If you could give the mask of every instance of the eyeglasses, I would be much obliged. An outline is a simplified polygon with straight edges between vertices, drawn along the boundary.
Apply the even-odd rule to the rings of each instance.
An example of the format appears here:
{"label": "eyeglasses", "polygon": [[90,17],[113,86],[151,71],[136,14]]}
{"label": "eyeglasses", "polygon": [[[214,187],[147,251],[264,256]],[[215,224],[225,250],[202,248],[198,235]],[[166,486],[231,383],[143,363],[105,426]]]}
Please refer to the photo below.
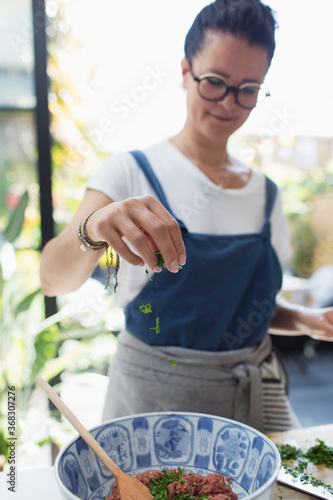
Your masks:
{"label": "eyeglasses", "polygon": [[246,83],[238,87],[230,86],[227,83],[223,78],[215,74],[206,73],[198,77],[194,76],[191,68],[191,74],[194,80],[198,83],[197,89],[200,96],[207,101],[219,101],[225,98],[229,92],[234,92],[236,104],[245,109],[253,109],[258,103],[263,101],[266,97],[271,96],[267,88],[264,84]]}

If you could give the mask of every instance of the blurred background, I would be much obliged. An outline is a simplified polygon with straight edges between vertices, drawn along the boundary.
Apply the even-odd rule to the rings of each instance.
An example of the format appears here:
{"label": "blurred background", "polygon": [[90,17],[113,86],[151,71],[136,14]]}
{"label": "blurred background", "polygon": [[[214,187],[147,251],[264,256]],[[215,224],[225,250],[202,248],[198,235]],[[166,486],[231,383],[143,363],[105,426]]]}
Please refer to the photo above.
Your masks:
{"label": "blurred background", "polygon": [[[105,374],[116,348],[117,334],[123,324],[123,313],[114,306],[111,288],[104,290],[105,266],[102,262],[91,280],[76,293],[54,299],[45,299],[40,289],[39,276],[40,253],[43,245],[69,221],[82,196],[86,180],[107,156],[116,152],[147,146],[178,132],[185,120],[185,94],[181,86],[180,64],[185,36],[195,16],[207,1],[148,0],[116,2],[112,0],[1,0],[0,37],[0,455],[0,469],[6,460],[7,386],[15,386],[18,404],[19,469],[52,463],[59,447],[74,434],[35,387],[34,380],[38,372],[52,383],[88,427],[100,421],[107,380]],[[333,305],[333,121],[332,66],[333,32],[331,28],[331,0],[317,0],[316,5],[300,0],[266,0],[276,13],[278,23],[276,55],[265,81],[272,96],[254,110],[246,124],[230,140],[230,153],[242,161],[257,166],[270,176],[281,188],[293,246],[293,258],[284,264],[283,292],[288,300],[314,307]],[[291,339],[274,336],[274,342],[284,358],[290,378],[290,398],[303,425],[327,423],[333,411],[332,402],[332,345],[302,337]],[[314,401],[309,409],[309,396]]]}

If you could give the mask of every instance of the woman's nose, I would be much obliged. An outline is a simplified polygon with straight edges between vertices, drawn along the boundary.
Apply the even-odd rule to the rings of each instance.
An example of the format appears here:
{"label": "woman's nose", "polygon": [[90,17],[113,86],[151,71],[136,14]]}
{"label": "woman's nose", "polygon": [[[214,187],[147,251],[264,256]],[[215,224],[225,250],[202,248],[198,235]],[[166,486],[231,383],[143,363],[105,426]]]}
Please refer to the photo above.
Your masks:
{"label": "woman's nose", "polygon": [[224,98],[219,101],[218,100],[218,104],[223,106],[225,108],[229,109],[233,108],[237,105],[235,93],[233,91],[229,91],[225,96]]}

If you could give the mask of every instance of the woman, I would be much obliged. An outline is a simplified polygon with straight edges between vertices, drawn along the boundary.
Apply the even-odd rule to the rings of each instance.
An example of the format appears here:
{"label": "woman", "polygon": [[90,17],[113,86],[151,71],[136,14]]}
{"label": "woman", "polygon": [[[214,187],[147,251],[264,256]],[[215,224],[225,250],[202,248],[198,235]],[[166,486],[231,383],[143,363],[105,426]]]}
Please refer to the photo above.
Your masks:
{"label": "woman", "polygon": [[[186,38],[184,58],[182,62],[183,85],[187,92],[187,117],[183,129],[175,136],[141,152],[118,154],[106,160],[89,181],[84,198],[73,220],[61,234],[47,244],[43,251],[41,267],[42,286],[46,295],[64,294],[80,287],[91,274],[107,244],[120,256],[119,284],[116,295],[119,304],[125,308],[126,330],[118,336],[118,349],[110,370],[110,382],[104,414],[105,419],[146,411],[167,410],[199,411],[237,419],[266,432],[298,426],[298,422],[291,409],[286,394],[286,380],[278,358],[272,350],[268,329],[291,335],[306,333],[314,338],[333,340],[333,308],[314,310],[286,303],[278,295],[282,279],[280,261],[289,257],[290,251],[286,224],[277,187],[259,171],[241,164],[228,154],[227,143],[229,138],[246,120],[259,99],[268,94],[263,82],[275,50],[274,34],[275,24],[271,9],[256,0],[220,0],[206,7],[198,15]],[[158,265],[157,250],[161,252],[167,270]],[[153,271],[147,280],[145,264]]]}

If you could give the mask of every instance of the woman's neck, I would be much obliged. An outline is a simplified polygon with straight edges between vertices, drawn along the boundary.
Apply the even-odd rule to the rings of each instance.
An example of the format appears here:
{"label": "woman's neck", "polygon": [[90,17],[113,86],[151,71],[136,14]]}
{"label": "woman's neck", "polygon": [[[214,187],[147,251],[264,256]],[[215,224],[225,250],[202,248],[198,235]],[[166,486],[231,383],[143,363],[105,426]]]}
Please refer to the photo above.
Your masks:
{"label": "woman's neck", "polygon": [[184,128],[180,133],[170,139],[170,142],[195,164],[200,168],[218,169],[225,168],[229,162],[226,146],[226,142],[218,145],[200,138],[194,137],[186,132]]}
{"label": "woman's neck", "polygon": [[235,165],[231,160],[227,152],[227,141],[217,143],[209,142],[202,138],[198,138],[188,133],[187,134],[185,129],[170,139],[171,143],[214,183],[219,186],[224,188],[235,189],[244,187],[248,182],[251,176],[251,170],[245,166],[239,165]]}

